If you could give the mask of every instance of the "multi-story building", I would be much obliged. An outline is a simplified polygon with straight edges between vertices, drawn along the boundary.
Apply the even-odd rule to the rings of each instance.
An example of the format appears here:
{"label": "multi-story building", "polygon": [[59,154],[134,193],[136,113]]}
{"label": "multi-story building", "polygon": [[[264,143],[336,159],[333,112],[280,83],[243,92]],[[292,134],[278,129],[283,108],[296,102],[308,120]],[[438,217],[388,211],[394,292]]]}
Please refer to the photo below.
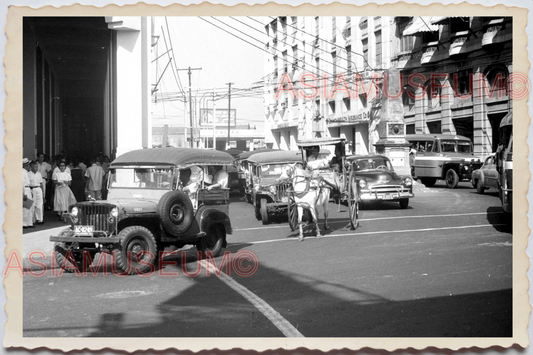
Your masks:
{"label": "multi-story building", "polygon": [[404,119],[407,133],[447,133],[468,136],[474,143],[475,153],[484,154],[495,151],[498,143],[498,127],[502,118],[513,108],[506,85],[509,75],[512,71],[512,17],[395,17],[393,21],[398,35],[392,40],[392,66],[401,69],[403,84]]}
{"label": "multi-story building", "polygon": [[295,149],[296,140],[324,136],[343,136],[350,142],[351,151],[362,154],[374,152],[373,137],[379,117],[379,91],[370,79],[375,74],[387,69],[390,64],[390,21],[383,21],[381,17],[278,17],[267,25],[265,29],[268,39],[266,48],[271,54],[265,57],[265,106],[267,141],[270,145],[284,149]]}
{"label": "multi-story building", "polygon": [[[381,121],[391,119],[392,107],[387,101],[402,99],[405,128],[402,133],[445,133],[465,135],[473,140],[476,153],[489,153],[497,146],[496,128],[511,106],[505,87],[506,79],[512,70],[512,18],[452,17],[318,17],[278,17],[265,26],[267,37],[265,63],[265,92],[266,142],[271,146],[283,149],[295,149],[297,140],[322,136],[343,136],[351,143],[350,150],[356,154],[374,153],[383,129],[377,129]],[[386,79],[392,71],[400,72],[398,84],[392,85]]]}

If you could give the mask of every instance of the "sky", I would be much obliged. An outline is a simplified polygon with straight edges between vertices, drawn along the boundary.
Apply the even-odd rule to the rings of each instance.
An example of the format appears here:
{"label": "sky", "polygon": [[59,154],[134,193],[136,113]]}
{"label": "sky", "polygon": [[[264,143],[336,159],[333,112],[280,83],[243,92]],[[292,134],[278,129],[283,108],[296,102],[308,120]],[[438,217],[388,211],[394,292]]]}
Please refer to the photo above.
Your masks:
{"label": "sky", "polygon": [[[232,82],[232,91],[231,108],[237,110],[237,124],[250,124],[262,130],[264,120],[262,96],[238,98],[238,89],[256,87],[264,75],[264,41],[264,26],[258,22],[266,24],[268,17],[255,17],[257,21],[244,17],[233,18],[227,17],[156,17],[154,29],[159,38],[157,46],[153,48],[153,58],[160,57],[152,66],[155,84],[159,79],[157,101],[152,110],[153,124],[184,125],[189,126],[188,103],[186,108],[183,100],[162,100],[162,97],[177,97],[181,91],[180,86],[188,94],[189,81],[188,68],[202,68],[198,70],[191,70],[191,82],[193,101],[197,107],[208,107],[212,110],[212,92],[214,88],[221,95],[227,95],[229,87],[226,83]],[[216,109],[228,109],[227,99],[216,100]],[[221,27],[248,41],[249,43],[235,37],[214,25]],[[165,69],[173,53],[173,62]],[[165,54],[168,48],[172,50],[169,54]],[[238,30],[248,34],[239,33]]]}

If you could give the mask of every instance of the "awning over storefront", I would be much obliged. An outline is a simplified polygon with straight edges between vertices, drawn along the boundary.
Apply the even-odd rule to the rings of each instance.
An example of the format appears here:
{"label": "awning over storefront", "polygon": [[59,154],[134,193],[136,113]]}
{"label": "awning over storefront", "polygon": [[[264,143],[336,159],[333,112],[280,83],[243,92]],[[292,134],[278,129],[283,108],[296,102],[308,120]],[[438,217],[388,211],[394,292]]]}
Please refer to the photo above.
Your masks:
{"label": "awning over storefront", "polygon": [[417,17],[412,24],[407,27],[403,32],[403,36],[411,36],[426,32],[431,32],[438,31],[438,25],[431,24],[434,17]]}

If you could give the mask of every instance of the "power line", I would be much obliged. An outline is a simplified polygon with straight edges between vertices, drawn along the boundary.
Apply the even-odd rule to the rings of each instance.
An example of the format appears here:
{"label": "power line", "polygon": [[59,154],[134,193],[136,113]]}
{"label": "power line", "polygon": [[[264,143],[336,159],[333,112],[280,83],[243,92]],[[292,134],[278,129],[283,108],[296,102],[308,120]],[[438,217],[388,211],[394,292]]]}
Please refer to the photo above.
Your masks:
{"label": "power line", "polygon": [[[286,25],[299,31],[303,33],[316,38],[321,41],[325,42],[325,43],[333,45],[344,50],[348,52],[345,47],[339,45],[335,43],[331,42],[319,37],[318,35],[314,35],[307,32],[302,29],[296,27],[288,24],[287,22]],[[350,51],[350,53],[357,55],[362,57],[368,67],[372,70],[377,70],[371,66],[370,65],[364,55],[361,54],[356,52]],[[268,16],[272,19],[277,20],[277,18],[276,17]],[[257,19],[256,21],[260,23]]]}

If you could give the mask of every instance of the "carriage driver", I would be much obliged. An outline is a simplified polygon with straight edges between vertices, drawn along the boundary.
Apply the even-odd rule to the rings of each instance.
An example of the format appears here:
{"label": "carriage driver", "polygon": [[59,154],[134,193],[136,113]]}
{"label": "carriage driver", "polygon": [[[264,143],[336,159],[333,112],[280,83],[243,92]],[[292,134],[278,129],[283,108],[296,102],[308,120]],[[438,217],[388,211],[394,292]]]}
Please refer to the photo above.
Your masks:
{"label": "carriage driver", "polygon": [[314,170],[322,168],[326,168],[330,167],[329,160],[325,157],[320,157],[319,155],[320,147],[318,146],[313,146],[311,149],[311,154],[307,159],[307,167],[312,170]]}

